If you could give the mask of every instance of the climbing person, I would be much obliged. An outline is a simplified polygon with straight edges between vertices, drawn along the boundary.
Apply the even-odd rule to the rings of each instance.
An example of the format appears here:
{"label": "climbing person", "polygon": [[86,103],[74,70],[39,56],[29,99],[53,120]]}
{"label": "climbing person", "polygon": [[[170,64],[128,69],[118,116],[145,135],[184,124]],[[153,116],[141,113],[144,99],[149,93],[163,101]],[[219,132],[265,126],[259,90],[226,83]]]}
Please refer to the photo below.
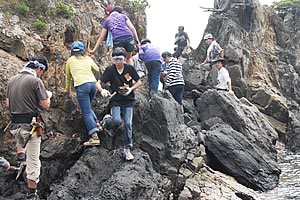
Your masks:
{"label": "climbing person", "polygon": [[46,90],[44,84],[40,78],[44,72],[48,70],[48,62],[46,58],[42,56],[32,58],[24,67],[20,72],[9,80],[7,88],[7,105],[12,117],[10,128],[10,132],[15,136],[17,144],[17,161],[26,162],[27,185],[28,189],[26,196],[26,199],[38,199],[37,188],[37,184],[39,179],[41,164],[39,159],[40,155],[41,134],[42,132],[41,125],[38,130],[32,122],[41,124],[40,109],[48,109],[50,105],[51,92]]}
{"label": "climbing person", "polygon": [[[125,159],[129,161],[135,157],[131,154],[130,150],[133,146],[132,131],[133,109],[133,105],[135,98],[134,90],[140,87],[141,83],[140,77],[134,67],[125,63],[126,52],[124,48],[119,48],[114,49],[112,53],[112,58],[113,64],[107,67],[104,72],[101,78],[97,83],[97,88],[103,97],[107,97],[112,94],[116,94],[110,98],[111,116],[105,116],[101,123],[104,128],[111,129],[117,129],[123,126],[123,135],[124,151]],[[107,89],[102,88],[101,83],[110,83],[110,93]]]}
{"label": "climbing person", "polygon": [[185,31],[184,33],[184,26],[179,26],[178,29],[178,33],[175,34],[175,42],[174,44],[178,46],[174,48],[176,49],[175,50],[174,57],[178,58],[180,57],[182,53],[185,48],[185,47],[189,46],[190,42],[190,40],[188,35]]}
{"label": "climbing person", "polygon": [[138,36],[135,28],[130,20],[126,15],[122,14],[123,10],[120,6],[115,6],[110,14],[105,20],[103,24],[103,28],[98,39],[96,44],[94,48],[90,53],[93,54],[97,49],[100,45],[104,39],[108,31],[112,31],[113,44],[113,48],[121,47],[125,48],[126,52],[126,63],[132,65],[133,65],[132,56],[132,52],[134,48],[135,44],[135,41],[138,45],[140,44]]}
{"label": "climbing person", "polygon": [[207,45],[209,46],[207,50],[206,58],[202,64],[201,62],[201,67],[202,73],[201,78],[202,76],[201,84],[206,84],[208,80],[209,74],[211,74],[212,84],[215,85],[217,80],[216,81],[217,72],[215,68],[212,68],[212,61],[219,57],[222,58],[224,57],[224,51],[216,41],[212,35],[213,34],[206,34],[204,37],[204,39]]}
{"label": "climbing person", "polygon": [[168,63],[167,67],[165,71],[166,77],[165,84],[165,88],[170,91],[170,92],[175,100],[181,105],[182,105],[182,101],[184,89],[184,85],[185,85],[182,73],[182,64],[176,59],[178,58],[173,57],[171,53],[169,52],[163,52],[162,55],[162,57],[166,63]]}
{"label": "climbing person", "polygon": [[138,50],[136,47],[133,51],[133,58],[132,56],[133,61],[133,65],[137,72],[140,77],[141,78],[145,76],[146,75],[146,71],[145,64],[139,57]]}
{"label": "climbing person", "polygon": [[218,58],[214,60],[213,63],[218,71],[217,76],[217,85],[215,87],[216,90],[222,91],[226,91],[230,94],[233,94],[231,83],[231,81],[228,70],[224,67],[225,61],[223,58]]}
{"label": "climbing person", "polygon": [[1,166],[4,170],[8,171],[10,168],[10,164],[5,158],[1,157],[0,158],[0,168]]}
{"label": "climbing person", "polygon": [[161,66],[162,64],[160,52],[159,48],[153,45],[149,39],[144,39],[141,41],[141,45],[139,49],[139,58],[144,61],[148,74],[148,81],[149,85],[150,95],[151,96],[157,93],[159,85],[160,79]]}
{"label": "climbing person", "polygon": [[[108,49],[109,50],[111,48],[113,48],[113,41],[112,34],[110,30],[108,30],[105,38],[106,42],[106,46]],[[109,17],[113,9],[113,6],[109,5],[104,8],[105,12],[105,15],[104,20],[108,17]]]}
{"label": "climbing person", "polygon": [[91,107],[91,103],[96,94],[96,81],[95,74],[99,71],[99,67],[95,63],[90,57],[85,55],[85,48],[84,44],[80,41],[74,41],[71,46],[71,57],[67,61],[65,69],[66,77],[65,88],[65,92],[68,94],[70,91],[72,79],[74,82],[74,86],[76,91],[77,97],[86,127],[88,131],[89,140],[83,143],[84,146],[95,146],[100,145],[100,141],[98,137],[99,125],[97,128],[97,122],[98,120],[94,112]]}

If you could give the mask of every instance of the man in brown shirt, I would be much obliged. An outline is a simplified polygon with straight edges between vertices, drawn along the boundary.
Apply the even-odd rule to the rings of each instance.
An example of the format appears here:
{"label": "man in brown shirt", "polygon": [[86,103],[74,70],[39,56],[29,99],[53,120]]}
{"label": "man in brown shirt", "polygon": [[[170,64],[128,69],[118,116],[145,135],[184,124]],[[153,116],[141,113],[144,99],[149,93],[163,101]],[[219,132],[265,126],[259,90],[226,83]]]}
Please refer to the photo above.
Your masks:
{"label": "man in brown shirt", "polygon": [[51,92],[46,90],[42,81],[40,78],[45,70],[46,72],[48,68],[48,63],[46,57],[36,57],[26,64],[20,73],[11,78],[8,83],[7,92],[7,105],[12,116],[11,132],[15,137],[17,141],[17,159],[22,162],[26,161],[26,170],[28,191],[26,195],[26,199],[32,199],[30,200],[38,199],[37,190],[37,183],[39,179],[41,165],[39,161],[41,138],[35,130],[24,149],[25,141],[29,136],[32,129],[32,123],[39,120],[39,109],[48,109],[50,105]]}

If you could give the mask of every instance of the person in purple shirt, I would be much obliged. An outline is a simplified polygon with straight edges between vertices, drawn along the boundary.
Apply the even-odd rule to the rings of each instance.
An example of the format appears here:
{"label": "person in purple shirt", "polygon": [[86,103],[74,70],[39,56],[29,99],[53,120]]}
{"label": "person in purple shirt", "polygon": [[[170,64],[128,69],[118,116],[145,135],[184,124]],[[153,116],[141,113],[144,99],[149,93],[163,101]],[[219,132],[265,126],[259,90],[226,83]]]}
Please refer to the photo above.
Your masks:
{"label": "person in purple shirt", "polygon": [[103,28],[98,39],[94,49],[89,53],[94,54],[97,49],[100,45],[104,39],[108,31],[111,31],[113,40],[113,48],[122,47],[126,50],[127,53],[126,58],[126,63],[132,65],[133,65],[132,56],[132,52],[135,46],[135,41],[138,45],[140,44],[138,36],[135,28],[128,17],[126,15],[122,14],[123,10],[120,6],[115,6],[112,11],[110,15],[106,18],[103,24]]}
{"label": "person in purple shirt", "polygon": [[139,58],[144,61],[146,67],[148,72],[148,80],[150,92],[150,96],[158,92],[159,83],[160,79],[161,65],[162,64],[160,52],[159,48],[155,47],[151,42],[149,39],[144,39],[141,41],[141,45],[139,49]]}

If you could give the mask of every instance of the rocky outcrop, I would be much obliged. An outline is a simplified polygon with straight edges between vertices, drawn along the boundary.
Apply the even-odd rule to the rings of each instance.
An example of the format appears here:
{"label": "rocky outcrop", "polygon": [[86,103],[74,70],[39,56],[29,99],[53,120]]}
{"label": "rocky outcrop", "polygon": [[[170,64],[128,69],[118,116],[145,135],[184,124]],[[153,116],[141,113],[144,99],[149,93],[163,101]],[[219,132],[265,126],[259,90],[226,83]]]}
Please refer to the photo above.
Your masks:
{"label": "rocky outcrop", "polygon": [[268,120],[264,118],[264,117],[255,106],[245,99],[243,98],[239,100],[235,97],[229,95],[224,92],[218,92],[214,90],[209,90],[202,95],[196,102],[197,109],[200,114],[201,121],[204,122],[208,119],[216,117],[220,118],[225,122],[232,126],[236,131],[243,133],[247,138],[250,141],[258,146],[263,149],[264,153],[271,154],[271,157],[275,158],[275,149],[273,145],[276,141],[278,137],[277,133],[272,127]]}
{"label": "rocky outcrop", "polygon": [[[275,161],[261,149],[255,145],[255,143],[251,142],[241,133],[232,129],[229,125],[214,125],[208,132],[206,138],[206,144],[208,152],[212,156],[210,162],[210,166],[218,169],[236,178],[237,181],[246,186],[255,190],[266,191],[275,188],[278,184],[281,171]],[[219,162],[220,166],[217,166]]]}
{"label": "rocky outcrop", "polygon": [[0,127],[4,128],[9,122],[9,113],[6,104],[6,90],[8,81],[13,75],[17,74],[22,67],[25,63],[23,61],[0,49],[0,72],[1,76],[0,87],[0,96],[1,100],[0,105],[0,119],[1,117],[0,123]]}
{"label": "rocky outcrop", "polygon": [[148,155],[139,151],[134,151],[135,159],[132,163],[125,163],[122,153],[120,150],[109,152],[105,149],[99,148],[86,149],[81,157],[71,168],[61,184],[54,187],[48,199],[67,199],[83,198],[92,200],[93,199],[113,199],[117,200],[122,199],[135,199],[133,198],[144,199],[150,198],[157,199],[163,199],[162,187],[170,187],[170,183],[167,179],[165,180],[157,173],[153,170],[151,161]]}
{"label": "rocky outcrop", "polygon": [[[239,199],[251,200],[258,199],[254,191],[250,189],[245,187],[238,183],[233,178],[211,169],[202,168],[198,174],[196,174],[188,179],[187,180],[183,190],[180,194],[178,200],[200,199],[203,200],[220,199],[241,200]],[[226,187],[222,186],[226,185]]]}

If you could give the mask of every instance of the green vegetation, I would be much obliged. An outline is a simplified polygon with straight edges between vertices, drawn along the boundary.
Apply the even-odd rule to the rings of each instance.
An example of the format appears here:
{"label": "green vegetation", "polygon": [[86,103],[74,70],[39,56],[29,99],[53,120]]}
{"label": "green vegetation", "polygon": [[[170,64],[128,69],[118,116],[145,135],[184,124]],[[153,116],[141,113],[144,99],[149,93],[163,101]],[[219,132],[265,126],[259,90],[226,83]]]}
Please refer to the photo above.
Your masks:
{"label": "green vegetation", "polygon": [[45,21],[41,19],[35,19],[37,20],[33,21],[32,26],[39,31],[43,31],[48,27],[48,23]]}
{"label": "green vegetation", "polygon": [[130,14],[137,12],[143,11],[144,13],[144,11],[148,6],[149,8],[149,2],[148,4],[147,0],[132,0],[125,2],[123,6],[124,10],[125,10]]}
{"label": "green vegetation", "polygon": [[300,9],[300,0],[281,0],[273,2],[272,6],[277,12],[281,17],[286,15],[288,9],[292,8],[296,9]]}
{"label": "green vegetation", "polygon": [[18,5],[17,9],[20,14],[25,15],[29,12],[30,9],[29,8],[24,2],[22,2]]}
{"label": "green vegetation", "polygon": [[63,2],[58,2],[56,5],[55,13],[62,16],[66,18],[68,18],[72,17],[75,13],[74,8],[70,5],[66,4]]}

